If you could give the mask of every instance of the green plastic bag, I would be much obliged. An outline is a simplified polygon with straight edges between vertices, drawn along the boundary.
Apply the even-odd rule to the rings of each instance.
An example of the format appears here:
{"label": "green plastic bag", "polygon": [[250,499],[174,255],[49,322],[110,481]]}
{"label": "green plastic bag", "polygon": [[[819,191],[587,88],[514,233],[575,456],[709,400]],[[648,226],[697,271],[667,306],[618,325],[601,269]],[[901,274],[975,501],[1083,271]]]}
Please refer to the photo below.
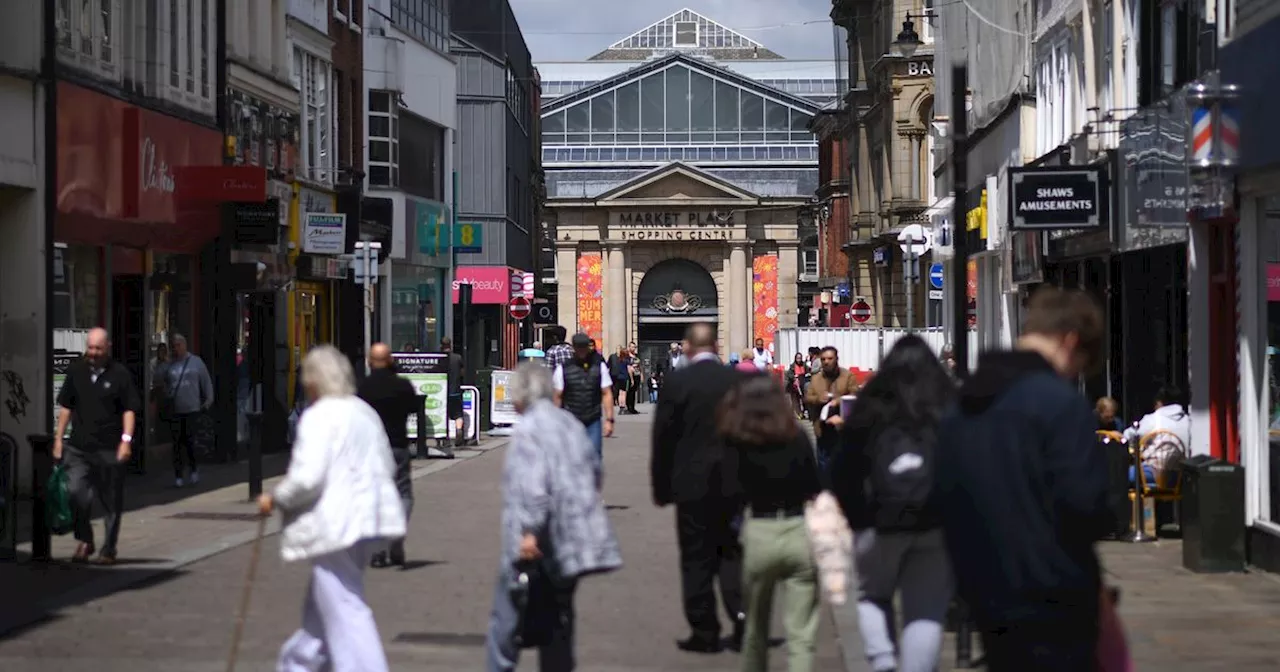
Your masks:
{"label": "green plastic bag", "polygon": [[64,465],[56,464],[46,484],[45,511],[46,524],[53,535],[64,535],[71,532],[74,526],[68,473]]}

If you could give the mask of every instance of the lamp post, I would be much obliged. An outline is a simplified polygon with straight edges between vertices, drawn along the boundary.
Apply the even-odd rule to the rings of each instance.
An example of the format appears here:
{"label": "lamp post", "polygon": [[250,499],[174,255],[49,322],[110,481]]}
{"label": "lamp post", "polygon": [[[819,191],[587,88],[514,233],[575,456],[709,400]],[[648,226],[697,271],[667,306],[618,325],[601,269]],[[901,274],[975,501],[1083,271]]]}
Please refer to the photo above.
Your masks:
{"label": "lamp post", "polygon": [[906,58],[911,58],[923,42],[915,27],[914,19],[928,20],[933,18],[937,15],[932,11],[926,11],[919,14],[906,13],[902,28],[892,46],[899,56]]}

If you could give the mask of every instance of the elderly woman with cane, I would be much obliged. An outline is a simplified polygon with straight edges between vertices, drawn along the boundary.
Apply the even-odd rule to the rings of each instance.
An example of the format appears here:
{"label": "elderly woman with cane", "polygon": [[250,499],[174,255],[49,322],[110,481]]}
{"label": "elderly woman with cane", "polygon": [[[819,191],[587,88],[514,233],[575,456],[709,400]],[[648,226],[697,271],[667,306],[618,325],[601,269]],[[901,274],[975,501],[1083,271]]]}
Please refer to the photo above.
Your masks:
{"label": "elderly woman with cane", "polygon": [[349,359],[332,346],[318,346],[304,358],[301,368],[302,385],[311,404],[300,418],[288,472],[272,493],[261,496],[258,507],[265,516],[278,507],[285,517],[281,551],[285,561],[311,561],[311,580],[304,604],[301,628],[283,646],[277,666],[279,672],[298,672],[322,669],[387,672],[388,665],[373,614],[363,596],[363,576],[372,556],[406,534],[406,518],[394,479],[395,463],[381,420],[374,410],[355,395],[354,375]]}
{"label": "elderly woman with cane", "polygon": [[573,415],[553,404],[554,387],[551,373],[539,363],[527,362],[516,368],[507,391],[521,417],[508,448],[503,481],[502,551],[488,634],[486,669],[490,672],[508,672],[515,669],[521,648],[539,648],[539,669],[543,672],[568,672],[574,669],[574,596],[580,578],[615,570],[623,564],[599,491],[601,472],[595,449],[582,424]]}

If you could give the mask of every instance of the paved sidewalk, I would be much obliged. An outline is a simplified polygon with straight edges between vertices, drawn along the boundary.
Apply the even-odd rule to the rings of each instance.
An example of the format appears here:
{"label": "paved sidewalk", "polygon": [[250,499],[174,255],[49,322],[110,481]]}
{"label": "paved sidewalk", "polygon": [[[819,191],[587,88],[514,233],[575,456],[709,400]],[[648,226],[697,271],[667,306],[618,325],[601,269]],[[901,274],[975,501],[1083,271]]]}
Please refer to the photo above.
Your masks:
{"label": "paved sidewalk", "polygon": [[[154,467],[148,475],[131,478],[119,543],[120,555],[118,565],[108,568],[67,563],[77,544],[70,534],[53,538],[53,562],[0,563],[0,634],[51,617],[67,607],[96,599],[142,582],[154,580],[192,563],[253,541],[257,527],[256,504],[249,499],[246,462],[204,465],[200,485],[174,489],[171,476],[156,476]],[[486,439],[478,449],[457,450],[454,460],[435,459],[415,461],[414,479],[451,467],[507,442],[502,436]],[[264,455],[264,491],[268,491],[278,482],[287,466],[288,454]],[[30,558],[30,542],[19,545],[19,559]],[[93,524],[100,543],[103,528],[99,518]],[[269,524],[272,531],[278,528],[278,518]]]}

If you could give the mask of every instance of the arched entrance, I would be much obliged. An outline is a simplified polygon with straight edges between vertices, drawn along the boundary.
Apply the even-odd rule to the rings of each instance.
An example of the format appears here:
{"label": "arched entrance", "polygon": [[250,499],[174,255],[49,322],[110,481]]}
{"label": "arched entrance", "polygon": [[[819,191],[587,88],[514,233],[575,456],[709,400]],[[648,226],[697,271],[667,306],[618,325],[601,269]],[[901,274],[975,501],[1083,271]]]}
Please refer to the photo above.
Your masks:
{"label": "arched entrance", "polygon": [[685,258],[673,258],[657,263],[644,274],[637,291],[637,326],[638,342],[641,358],[649,370],[667,352],[671,342],[680,342],[689,323],[700,321],[718,323],[718,294],[714,278],[702,265]]}

